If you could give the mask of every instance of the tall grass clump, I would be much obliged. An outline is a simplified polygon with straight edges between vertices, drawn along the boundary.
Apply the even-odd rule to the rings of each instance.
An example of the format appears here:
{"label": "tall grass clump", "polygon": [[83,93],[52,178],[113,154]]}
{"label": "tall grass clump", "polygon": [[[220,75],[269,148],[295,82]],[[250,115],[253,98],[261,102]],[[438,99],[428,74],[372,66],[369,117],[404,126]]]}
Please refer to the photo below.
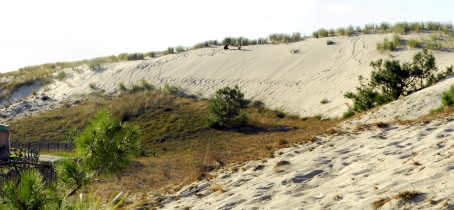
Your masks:
{"label": "tall grass clump", "polygon": [[269,40],[274,44],[286,43],[295,42],[302,40],[301,34],[297,32],[290,35],[288,34],[272,34],[269,36]]}
{"label": "tall grass clump", "polygon": [[144,55],[143,53],[133,53],[131,54],[127,54],[127,59],[128,61],[139,60],[143,60],[145,56]]}
{"label": "tall grass clump", "polygon": [[408,23],[404,22],[400,23],[397,23],[393,25],[392,30],[395,33],[403,34],[407,34],[410,30],[410,27]]}
{"label": "tall grass clump", "polygon": [[381,52],[388,51],[394,51],[396,48],[397,47],[393,41],[389,41],[386,37],[382,43],[377,43],[377,50]]}
{"label": "tall grass clump", "polygon": [[421,44],[418,40],[414,39],[409,39],[408,42],[408,46],[411,48],[418,48],[422,45]]}
{"label": "tall grass clump", "polygon": [[140,136],[140,132],[138,128],[129,124],[122,122],[116,118],[107,110],[102,110],[96,114],[94,118],[75,140],[76,146],[76,150],[85,167],[91,171],[95,171],[99,173],[115,173],[126,167],[130,157],[138,152],[141,147]]}
{"label": "tall grass clump", "polygon": [[442,106],[446,107],[450,107],[454,105],[454,86],[453,84],[448,90],[443,92],[441,96],[442,100]]}
{"label": "tall grass clump", "polygon": [[439,50],[443,48],[443,46],[441,42],[437,40],[426,40],[425,43],[427,49],[434,50]]}
{"label": "tall grass clump", "polygon": [[208,123],[208,126],[212,128],[223,129],[237,128],[246,125],[248,120],[247,114],[241,111],[248,107],[248,102],[244,98],[244,94],[240,90],[238,86],[233,87],[235,88],[226,87],[217,90],[214,98],[209,101],[209,112],[210,114],[207,119]]}
{"label": "tall grass clump", "polygon": [[62,71],[61,71],[57,74],[56,79],[62,81],[60,80],[64,80],[67,76],[66,72]]}
{"label": "tall grass clump", "polygon": [[401,43],[401,39],[400,35],[396,34],[394,34],[393,37],[392,41],[394,45],[395,46],[399,46]]}

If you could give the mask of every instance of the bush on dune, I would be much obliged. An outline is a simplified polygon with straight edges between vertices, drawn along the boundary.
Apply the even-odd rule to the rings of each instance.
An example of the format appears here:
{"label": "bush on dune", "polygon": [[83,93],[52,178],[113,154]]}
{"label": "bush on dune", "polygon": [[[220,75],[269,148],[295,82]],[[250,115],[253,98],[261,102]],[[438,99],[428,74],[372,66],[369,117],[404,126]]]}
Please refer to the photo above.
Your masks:
{"label": "bush on dune", "polygon": [[226,129],[237,128],[243,126],[247,124],[248,118],[246,114],[241,110],[248,107],[248,102],[244,98],[244,94],[240,90],[238,86],[236,86],[233,88],[227,87],[217,90],[214,99],[210,100],[209,105],[209,109],[210,115],[207,119],[209,127],[214,128]]}
{"label": "bush on dune", "polygon": [[97,113],[94,119],[75,140],[77,152],[82,159],[84,165],[88,170],[100,173],[113,173],[117,172],[125,167],[129,161],[130,156],[136,154],[141,148],[139,137],[141,133],[137,127],[124,123],[117,119],[107,110],[104,110]]}
{"label": "bush on dune", "polygon": [[363,80],[360,76],[360,87],[358,87],[356,93],[348,92],[343,96],[353,101],[352,111],[359,112],[365,111],[378,105],[381,105],[396,100],[401,96],[408,95],[431,85],[447,77],[447,75],[452,73],[452,69],[448,68],[447,72],[435,75],[437,68],[435,64],[435,57],[427,50],[416,54],[411,63],[405,63],[401,64],[399,61],[389,60],[384,61],[381,59],[371,63],[371,67],[374,69],[371,74],[370,81],[366,83]]}

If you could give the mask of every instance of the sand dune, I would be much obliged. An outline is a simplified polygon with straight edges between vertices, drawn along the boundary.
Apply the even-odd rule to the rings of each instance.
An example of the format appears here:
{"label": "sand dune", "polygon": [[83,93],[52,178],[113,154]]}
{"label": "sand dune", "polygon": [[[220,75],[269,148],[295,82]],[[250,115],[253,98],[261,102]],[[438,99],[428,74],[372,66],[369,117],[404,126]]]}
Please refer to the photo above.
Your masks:
{"label": "sand dune", "polygon": [[[305,116],[322,115],[328,117],[339,117],[347,108],[347,101],[343,96],[345,92],[353,90],[358,86],[358,75],[368,77],[371,70],[369,66],[370,62],[382,58],[391,58],[388,54],[380,54],[376,49],[376,43],[392,35],[363,35],[351,37],[337,37],[329,38],[337,43],[333,45],[326,45],[326,38],[320,39],[310,39],[292,44],[247,46],[242,51],[234,50],[226,51],[219,47],[195,50],[179,54],[161,57],[149,60],[124,62],[105,65],[106,70],[102,72],[92,72],[85,67],[81,74],[67,69],[73,77],[62,82],[57,82],[50,87],[49,95],[58,99],[62,99],[71,95],[92,92],[89,87],[89,83],[97,84],[99,88],[109,93],[116,92],[121,81],[128,86],[139,83],[142,78],[156,86],[161,86],[166,83],[186,88],[190,93],[208,96],[217,89],[226,86],[239,85],[249,98],[261,100],[270,107]],[[454,64],[454,53],[442,52],[435,52],[438,66],[443,67]],[[404,50],[392,53],[394,59],[409,61],[418,50]],[[331,102],[324,105],[319,104],[324,98]],[[297,54],[292,54],[290,50],[299,50]]]}
{"label": "sand dune", "polygon": [[[195,209],[372,209],[372,203],[383,198],[391,198],[382,209],[443,209],[454,208],[454,172],[454,142],[451,141],[454,129],[454,118],[447,119],[434,121],[430,123],[411,126],[393,126],[386,128],[319,138],[316,142],[286,149],[276,152],[276,157],[263,161],[251,162],[243,166],[236,172],[229,170],[219,174],[214,180],[196,183],[183,189],[178,193],[159,197],[165,209],[181,209],[188,207]],[[392,197],[404,191],[416,191],[422,194],[406,203]],[[284,160],[290,163],[276,168],[276,163]]]}
{"label": "sand dune", "polygon": [[[134,84],[139,84],[142,79],[156,86],[167,84],[179,86],[191,93],[209,97],[216,89],[226,86],[238,85],[245,93],[248,98],[262,101],[271,108],[278,109],[302,116],[310,116],[321,115],[325,117],[340,117],[347,109],[347,105],[350,101],[343,97],[344,93],[355,90],[359,83],[357,78],[361,75],[367,78],[371,71],[370,62],[382,58],[409,61],[418,50],[412,49],[403,49],[390,53],[379,53],[376,49],[377,42],[381,42],[386,37],[391,38],[391,34],[365,35],[349,37],[336,37],[316,39],[309,39],[299,42],[289,44],[246,46],[241,51],[235,50],[223,50],[222,47],[206,48],[140,61],[131,61],[108,64],[104,65],[105,71],[97,72],[89,70],[87,66],[78,67],[77,70],[65,69],[70,77],[41,89],[38,93],[48,95],[58,103],[69,99],[74,100],[90,92],[103,91],[107,93],[118,93],[120,82],[130,87]],[[396,102],[398,107],[403,103],[408,103],[410,107],[417,103],[416,107],[423,107],[417,112],[410,108],[405,112],[390,114],[379,112],[372,117],[380,115],[388,119],[395,118],[408,113],[412,116],[419,116],[427,113],[439,105],[435,99],[444,88],[451,84],[454,80],[449,80],[437,86],[437,94],[432,93],[428,90],[408,97],[402,102]],[[442,69],[454,64],[454,53],[435,51],[438,66]],[[25,97],[31,95],[30,88],[12,95],[11,103],[21,102]],[[1,111],[8,114],[10,118],[15,118],[15,113],[6,108]],[[433,95],[433,98],[421,99],[421,94]],[[412,37],[429,35],[410,35],[401,37],[405,39]],[[336,43],[330,46],[325,43],[329,39]],[[329,100],[326,105],[319,102],[324,99]],[[98,87],[94,89],[89,87],[90,82]],[[290,52],[298,49],[298,53]],[[391,112],[397,110],[391,107]],[[33,107],[34,102],[30,101]]]}

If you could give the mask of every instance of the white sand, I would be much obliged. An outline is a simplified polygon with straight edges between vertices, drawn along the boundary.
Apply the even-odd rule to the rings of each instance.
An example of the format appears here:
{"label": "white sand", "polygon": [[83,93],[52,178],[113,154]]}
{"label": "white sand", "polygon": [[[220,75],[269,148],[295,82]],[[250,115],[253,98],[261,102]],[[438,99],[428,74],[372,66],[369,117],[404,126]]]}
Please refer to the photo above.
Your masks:
{"label": "white sand", "polygon": [[[321,137],[318,142],[281,150],[283,154],[264,162],[260,161],[250,162],[245,167],[246,171],[240,170],[236,173],[228,171],[220,174],[214,180],[197,183],[187,187],[175,194],[165,196],[163,201],[164,209],[182,209],[187,206],[193,209],[330,209],[372,209],[371,204],[377,200],[388,197],[392,198],[400,192],[411,191],[417,191],[424,194],[414,199],[409,204],[404,204],[395,199],[387,203],[382,209],[401,209],[405,207],[409,209],[443,209],[454,208],[454,144],[452,140],[454,129],[454,118],[443,120],[438,120],[425,125],[400,126],[328,137]],[[274,168],[277,162],[282,160],[289,161],[291,165],[280,167],[284,172],[277,173]],[[212,191],[220,185],[226,192]],[[263,170],[253,170],[259,165],[263,165]]]}
{"label": "white sand", "polygon": [[[108,93],[117,92],[120,81],[129,86],[140,83],[142,78],[156,86],[161,86],[167,83],[185,88],[189,93],[210,96],[216,89],[226,86],[239,85],[248,98],[261,100],[268,106],[304,116],[322,115],[328,117],[337,117],[346,111],[348,101],[343,96],[345,92],[354,90],[358,85],[358,75],[369,77],[371,69],[370,62],[382,58],[390,58],[389,53],[381,54],[376,50],[376,43],[392,35],[363,35],[356,37],[343,37],[329,38],[337,43],[330,46],[326,45],[327,38],[317,39],[310,39],[296,43],[277,45],[245,46],[245,51],[231,50],[225,51],[221,47],[195,50],[179,54],[166,56],[144,61],[134,61],[109,64],[105,66],[107,70],[100,72],[93,72],[85,68],[82,73],[67,70],[73,77],[62,82],[56,82],[47,93],[52,97],[60,100],[75,94],[85,94],[94,91],[89,88],[89,84],[93,83]],[[434,52],[438,65],[443,68],[454,63],[454,53],[442,52]],[[402,50],[392,53],[394,58],[403,61],[409,61],[418,50]],[[331,102],[324,105],[319,104],[324,98]],[[300,53],[294,54],[289,52],[294,49],[298,49]]]}

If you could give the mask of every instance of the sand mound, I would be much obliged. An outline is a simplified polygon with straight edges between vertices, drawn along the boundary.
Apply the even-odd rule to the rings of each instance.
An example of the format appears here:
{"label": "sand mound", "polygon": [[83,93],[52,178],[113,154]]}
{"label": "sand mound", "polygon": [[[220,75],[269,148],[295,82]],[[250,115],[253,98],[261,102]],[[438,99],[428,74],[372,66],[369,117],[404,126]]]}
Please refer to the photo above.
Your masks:
{"label": "sand mound", "polygon": [[[453,206],[454,184],[453,180],[454,158],[452,136],[454,129],[454,118],[424,124],[411,126],[398,126],[327,137],[321,137],[314,143],[286,149],[276,152],[277,157],[264,161],[250,162],[236,171],[226,170],[211,181],[203,181],[184,188],[176,194],[162,195],[154,198],[160,200],[165,209],[182,209],[187,206],[193,209],[372,209],[372,203],[381,199],[390,198],[383,209],[439,209]],[[421,193],[405,202],[395,198],[396,194],[413,191]]]}
{"label": "sand mound", "polygon": [[[391,58],[388,54],[380,54],[376,49],[376,43],[391,35],[387,35],[364,35],[352,37],[340,37],[328,38],[334,41],[335,45],[326,45],[327,38],[317,39],[310,39],[297,43],[277,45],[245,46],[243,51],[233,50],[224,50],[220,47],[195,50],[179,54],[161,57],[149,60],[124,62],[105,65],[105,70],[101,72],[94,72],[85,67],[80,67],[81,71],[65,70],[72,76],[64,81],[55,83],[46,94],[58,99],[62,99],[70,95],[85,94],[96,91],[89,87],[90,83],[96,84],[98,90],[103,90],[107,93],[115,93],[118,89],[119,83],[123,82],[127,86],[140,83],[142,78],[156,86],[161,86],[167,83],[187,89],[190,93],[210,96],[216,89],[226,86],[239,85],[249,98],[262,101],[270,107],[305,116],[322,115],[328,117],[339,117],[347,108],[346,103],[350,102],[343,97],[344,92],[354,90],[358,84],[358,75],[368,77],[371,70],[369,63],[380,58]],[[438,65],[442,67],[454,64],[454,53],[442,52],[435,52]],[[392,58],[408,62],[418,50],[402,50],[392,53]],[[325,98],[330,102],[324,105],[319,102]]]}

